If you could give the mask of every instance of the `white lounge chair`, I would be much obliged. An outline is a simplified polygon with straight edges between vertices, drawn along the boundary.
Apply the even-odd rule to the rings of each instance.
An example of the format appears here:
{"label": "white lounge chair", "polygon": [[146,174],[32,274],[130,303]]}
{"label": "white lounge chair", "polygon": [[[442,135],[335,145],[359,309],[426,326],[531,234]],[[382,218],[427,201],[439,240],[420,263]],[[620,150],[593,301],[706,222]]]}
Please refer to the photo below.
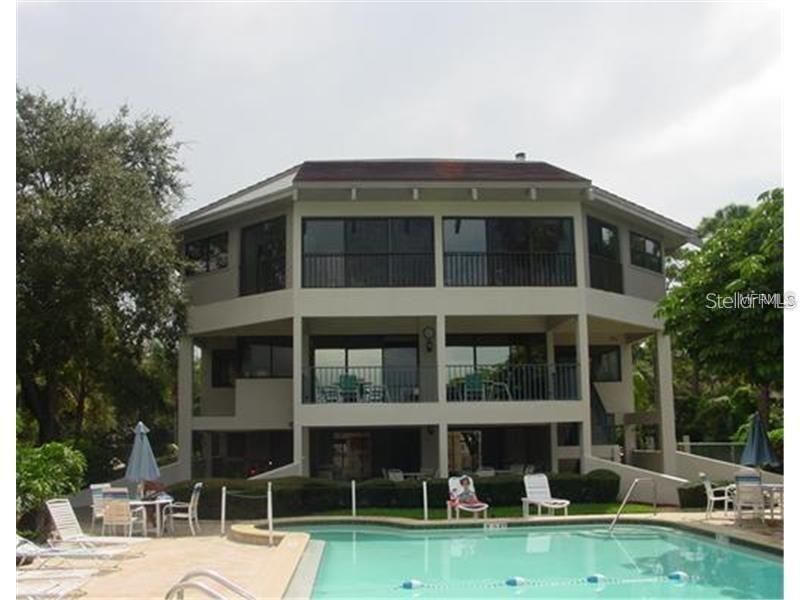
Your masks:
{"label": "white lounge chair", "polygon": [[488,477],[494,477],[496,474],[494,467],[488,466],[480,466],[474,475],[481,478]]}
{"label": "white lounge chair", "polygon": [[37,568],[44,568],[50,561],[68,561],[78,559],[92,560],[97,568],[105,567],[116,568],[116,562],[129,552],[129,546],[111,546],[98,547],[85,542],[78,546],[40,546],[29,540],[17,535],[16,556],[25,559],[37,559],[41,561]]}
{"label": "white lounge chair", "polygon": [[82,588],[89,578],[66,577],[54,578],[20,578],[18,574],[16,582],[16,598],[27,600],[50,599],[60,599],[70,597],[78,596],[83,594]]}
{"label": "white lounge chair", "polygon": [[199,500],[203,485],[203,482],[197,482],[194,486],[189,502],[173,502],[166,507],[164,513],[165,519],[168,519],[171,529],[174,533],[174,519],[186,519],[193,537],[200,528],[198,514]]}
{"label": "white lounge chair", "polygon": [[704,486],[707,498],[706,513],[705,518],[709,519],[714,509],[715,504],[719,502],[723,503],[724,514],[727,516],[728,506],[733,503],[729,490],[729,486],[713,487],[709,478],[706,474],[701,472],[699,476]]}
{"label": "white lounge chair", "polygon": [[404,481],[404,474],[402,470],[398,469],[387,469],[387,478],[391,481],[400,482]]}
{"label": "white lounge chair", "polygon": [[[446,504],[447,512],[447,520],[451,519],[453,510],[455,510],[455,518],[458,519],[461,511],[472,513],[476,519],[480,513],[483,513],[483,517],[487,519],[488,504],[477,500],[473,479],[465,474],[461,476],[453,477],[448,479],[449,498]],[[465,501],[465,496],[470,493],[475,500],[473,501]],[[466,481],[466,485],[462,484],[462,481]]]}
{"label": "white lounge chair", "polygon": [[550,491],[549,484],[546,474],[531,474],[525,475],[523,479],[526,496],[522,500],[523,517],[530,518],[530,505],[534,503],[537,507],[537,516],[541,516],[541,510],[543,506],[548,509],[549,514],[554,514],[556,510],[563,509],[565,517],[568,514],[569,500],[563,499],[553,498]]}
{"label": "white lounge chair", "polygon": [[123,545],[127,546],[151,541],[147,538],[139,538],[116,536],[91,536],[84,533],[69,500],[61,498],[47,501],[46,505],[55,529],[59,541],[67,543],[77,543],[86,542],[98,545]]}

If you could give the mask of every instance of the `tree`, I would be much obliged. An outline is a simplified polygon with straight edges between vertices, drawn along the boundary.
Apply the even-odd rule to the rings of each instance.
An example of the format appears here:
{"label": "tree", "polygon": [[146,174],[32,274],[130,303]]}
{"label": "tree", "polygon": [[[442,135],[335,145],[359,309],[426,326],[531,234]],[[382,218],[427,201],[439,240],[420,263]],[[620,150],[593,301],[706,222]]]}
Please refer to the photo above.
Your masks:
{"label": "tree", "polygon": [[[749,210],[734,207],[719,212],[711,220],[704,220],[707,235],[701,249],[682,252],[682,264],[667,295],[660,304],[658,313],[665,321],[666,330],[676,338],[676,346],[681,349],[695,366],[712,376],[746,382],[759,388],[758,409],[763,419],[768,423],[771,392],[782,388],[783,366],[783,316],[781,308],[774,305],[775,296],[783,291],[783,190],[779,188],[760,194],[756,208]],[[752,294],[764,294],[752,301]]]}
{"label": "tree", "polygon": [[151,340],[160,340],[165,347],[173,346],[184,324],[184,303],[180,273],[184,264],[168,220],[182,196],[181,167],[176,156],[180,146],[173,139],[169,120],[153,116],[133,119],[125,106],[110,120],[102,122],[74,98],[55,100],[23,90],[16,91],[17,201],[17,371],[21,404],[37,419],[40,443],[60,437],[59,409],[73,401],[81,412],[105,374],[113,373],[120,360],[138,362]]}

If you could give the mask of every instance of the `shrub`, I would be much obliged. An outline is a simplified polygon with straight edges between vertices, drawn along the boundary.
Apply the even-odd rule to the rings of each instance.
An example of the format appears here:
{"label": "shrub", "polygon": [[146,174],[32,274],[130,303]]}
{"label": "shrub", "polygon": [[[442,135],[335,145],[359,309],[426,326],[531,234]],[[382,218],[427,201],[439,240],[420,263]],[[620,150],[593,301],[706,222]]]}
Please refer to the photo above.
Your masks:
{"label": "shrub", "polygon": [[[273,514],[277,517],[300,516],[350,507],[350,482],[298,477],[273,479]],[[199,509],[201,518],[218,519],[220,515],[221,488],[225,486],[236,495],[228,495],[226,503],[227,519],[262,519],[266,517],[266,500],[267,482],[262,480],[222,479],[206,479]],[[575,503],[612,502],[616,500],[620,483],[619,475],[607,470],[597,470],[585,475],[568,473],[548,475],[553,496],[568,499]],[[421,506],[422,482],[410,480],[398,482],[383,479],[372,479],[359,482],[357,489],[357,507],[416,508]],[[475,480],[479,498],[495,506],[519,504],[524,494],[521,476],[500,476]],[[428,480],[428,501],[430,507],[444,507],[448,494],[447,479]],[[191,493],[191,482],[182,482],[171,487],[169,492],[179,500],[187,501]]]}
{"label": "shrub", "polygon": [[16,466],[17,517],[18,525],[23,518],[27,517],[22,525],[28,527],[33,526],[41,532],[44,521],[41,512],[44,503],[51,498],[71,495],[79,490],[83,478],[86,462],[83,456],[79,451],[61,443],[53,442],[36,447],[24,444],[17,447]]}

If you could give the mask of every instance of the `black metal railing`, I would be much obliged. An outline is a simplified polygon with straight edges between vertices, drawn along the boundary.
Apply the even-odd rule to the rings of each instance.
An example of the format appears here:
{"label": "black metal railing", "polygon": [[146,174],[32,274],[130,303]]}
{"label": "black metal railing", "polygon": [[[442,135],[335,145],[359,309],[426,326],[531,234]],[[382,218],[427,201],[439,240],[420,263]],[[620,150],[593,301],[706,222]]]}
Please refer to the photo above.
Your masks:
{"label": "black metal railing", "polygon": [[592,288],[623,294],[622,270],[622,266],[620,262],[599,255],[589,254],[590,276],[590,284]]}
{"label": "black metal railing", "polygon": [[303,287],[311,288],[390,287],[420,287],[433,286],[435,282],[434,254],[430,253],[378,253],[358,254],[348,253],[346,254],[304,254],[303,259]]}
{"label": "black metal railing", "polygon": [[578,368],[576,364],[552,364],[455,365],[447,366],[447,401],[518,401],[541,400],[579,400],[579,395],[577,382]]}
{"label": "black metal railing", "polygon": [[436,393],[436,373],[434,367],[377,367],[313,367],[306,369],[304,376],[304,385],[303,402],[312,404],[331,403],[387,403],[424,402],[435,401]]}
{"label": "black metal railing", "polygon": [[543,253],[514,252],[494,253],[463,252],[449,252],[444,254],[444,277],[446,286],[576,286],[576,270],[574,253],[547,252]]}

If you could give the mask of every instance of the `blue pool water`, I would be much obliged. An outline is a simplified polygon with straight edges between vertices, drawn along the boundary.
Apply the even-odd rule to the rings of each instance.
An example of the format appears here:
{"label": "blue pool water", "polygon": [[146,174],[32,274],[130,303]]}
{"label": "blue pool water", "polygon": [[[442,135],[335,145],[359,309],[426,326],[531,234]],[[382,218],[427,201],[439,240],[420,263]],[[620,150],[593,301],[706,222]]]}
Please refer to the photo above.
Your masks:
{"label": "blue pool water", "polygon": [[339,597],[356,598],[463,598],[470,597],[499,598],[514,597],[555,598],[783,598],[783,564],[781,558],[735,546],[720,544],[711,539],[660,526],[620,525],[611,536],[603,526],[514,527],[503,529],[474,528],[413,530],[376,526],[321,525],[295,528],[311,533],[312,539],[325,540],[325,548],[313,592],[313,598]]}

